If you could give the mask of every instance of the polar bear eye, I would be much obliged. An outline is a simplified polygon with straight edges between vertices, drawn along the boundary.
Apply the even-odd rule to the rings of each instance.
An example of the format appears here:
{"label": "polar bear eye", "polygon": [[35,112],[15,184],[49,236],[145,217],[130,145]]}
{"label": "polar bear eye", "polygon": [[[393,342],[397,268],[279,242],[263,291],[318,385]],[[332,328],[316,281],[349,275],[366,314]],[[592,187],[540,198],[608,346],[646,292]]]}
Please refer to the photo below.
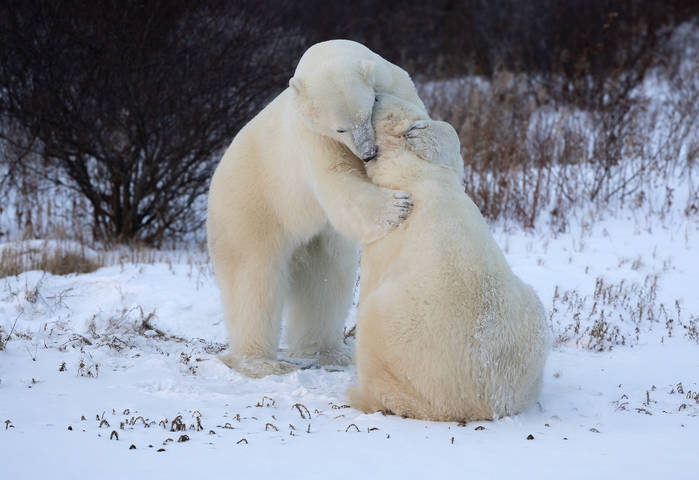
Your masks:
{"label": "polar bear eye", "polygon": [[336,132],[339,133],[345,133],[348,131],[345,129],[337,129]]}
{"label": "polar bear eye", "polygon": [[374,102],[376,102],[374,103],[378,102],[378,97],[375,96]]}

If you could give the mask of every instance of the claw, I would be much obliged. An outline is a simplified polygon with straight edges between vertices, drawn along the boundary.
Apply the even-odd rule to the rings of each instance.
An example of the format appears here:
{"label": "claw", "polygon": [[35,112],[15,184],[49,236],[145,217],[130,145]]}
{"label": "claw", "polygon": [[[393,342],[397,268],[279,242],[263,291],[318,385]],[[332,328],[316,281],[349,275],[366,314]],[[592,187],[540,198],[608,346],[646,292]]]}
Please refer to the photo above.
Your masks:
{"label": "claw", "polygon": [[413,138],[417,136],[418,134],[417,130],[419,130],[426,129],[429,125],[427,121],[425,120],[419,120],[412,124],[410,128],[406,131],[405,136],[408,138]]}

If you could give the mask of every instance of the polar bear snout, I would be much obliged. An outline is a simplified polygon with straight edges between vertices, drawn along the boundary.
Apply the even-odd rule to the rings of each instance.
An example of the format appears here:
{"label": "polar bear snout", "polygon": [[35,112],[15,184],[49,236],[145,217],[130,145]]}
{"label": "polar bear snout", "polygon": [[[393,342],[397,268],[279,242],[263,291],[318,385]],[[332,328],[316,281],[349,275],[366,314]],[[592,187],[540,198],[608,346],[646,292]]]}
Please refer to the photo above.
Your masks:
{"label": "polar bear snout", "polygon": [[372,149],[367,153],[367,156],[363,157],[362,160],[363,160],[365,164],[373,160],[377,157],[378,153],[378,146],[374,145]]}
{"label": "polar bear snout", "polygon": [[356,149],[355,153],[366,163],[376,157],[378,150],[376,145],[374,128],[373,127],[370,116],[367,120],[353,127],[351,131],[352,140]]}

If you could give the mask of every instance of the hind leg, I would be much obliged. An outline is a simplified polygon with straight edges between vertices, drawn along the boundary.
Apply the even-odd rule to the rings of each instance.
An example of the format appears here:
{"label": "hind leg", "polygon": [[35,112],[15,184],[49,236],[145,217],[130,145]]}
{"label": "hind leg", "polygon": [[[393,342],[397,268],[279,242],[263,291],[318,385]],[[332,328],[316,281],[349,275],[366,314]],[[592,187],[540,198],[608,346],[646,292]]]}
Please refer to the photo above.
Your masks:
{"label": "hind leg", "polygon": [[[288,269],[288,255],[284,255],[275,245],[265,245],[263,241],[248,245],[244,248],[230,243],[225,244],[218,243],[211,251],[216,279],[219,286],[230,343],[230,353],[220,357],[226,365],[248,376],[260,377],[272,374],[281,374],[293,370],[295,366],[286,362],[277,361],[276,356],[280,337],[282,304],[286,285],[286,273]],[[229,235],[226,239],[237,238]]]}
{"label": "hind leg", "polygon": [[349,363],[352,357],[350,348],[344,344],[343,337],[344,322],[351,306],[358,267],[358,254],[356,245],[333,230],[328,228],[305,245],[297,249],[292,256],[286,307],[287,321],[287,343],[292,354],[298,356],[317,356],[321,364],[345,365]]}
{"label": "hind leg", "polygon": [[365,413],[374,413],[378,411],[387,411],[385,406],[376,398],[372,395],[370,391],[358,385],[357,385],[350,388],[347,393],[349,403],[352,408],[359,410]]}

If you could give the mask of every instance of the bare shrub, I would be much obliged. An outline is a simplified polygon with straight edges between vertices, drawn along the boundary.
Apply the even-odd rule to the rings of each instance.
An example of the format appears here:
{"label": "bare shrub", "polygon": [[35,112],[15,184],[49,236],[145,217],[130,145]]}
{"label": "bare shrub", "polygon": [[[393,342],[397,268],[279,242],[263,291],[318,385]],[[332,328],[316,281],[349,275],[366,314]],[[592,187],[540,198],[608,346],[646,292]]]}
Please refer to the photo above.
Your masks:
{"label": "bare shrub", "polygon": [[292,33],[278,29],[275,15],[262,15],[258,6],[248,2],[170,2],[166,4],[143,2],[44,3],[31,0],[10,2],[0,8],[0,136],[19,151],[32,153],[18,157],[23,169],[45,179],[47,172],[60,172],[48,179],[87,202],[93,236],[100,240],[122,242],[137,240],[154,243],[167,236],[185,235],[203,225],[204,197],[211,174],[222,152],[236,132],[287,78],[300,49]]}
{"label": "bare shrub", "polygon": [[460,137],[466,172],[466,190],[480,208],[483,215],[492,220],[503,218],[511,219],[519,223],[531,224],[536,211],[532,207],[541,201],[538,193],[534,198],[530,194],[533,178],[531,164],[534,159],[525,148],[528,126],[534,107],[520,91],[519,79],[509,72],[501,72],[490,82],[477,78],[460,79],[432,84],[425,88],[422,95],[433,117],[448,121],[453,125]]}

